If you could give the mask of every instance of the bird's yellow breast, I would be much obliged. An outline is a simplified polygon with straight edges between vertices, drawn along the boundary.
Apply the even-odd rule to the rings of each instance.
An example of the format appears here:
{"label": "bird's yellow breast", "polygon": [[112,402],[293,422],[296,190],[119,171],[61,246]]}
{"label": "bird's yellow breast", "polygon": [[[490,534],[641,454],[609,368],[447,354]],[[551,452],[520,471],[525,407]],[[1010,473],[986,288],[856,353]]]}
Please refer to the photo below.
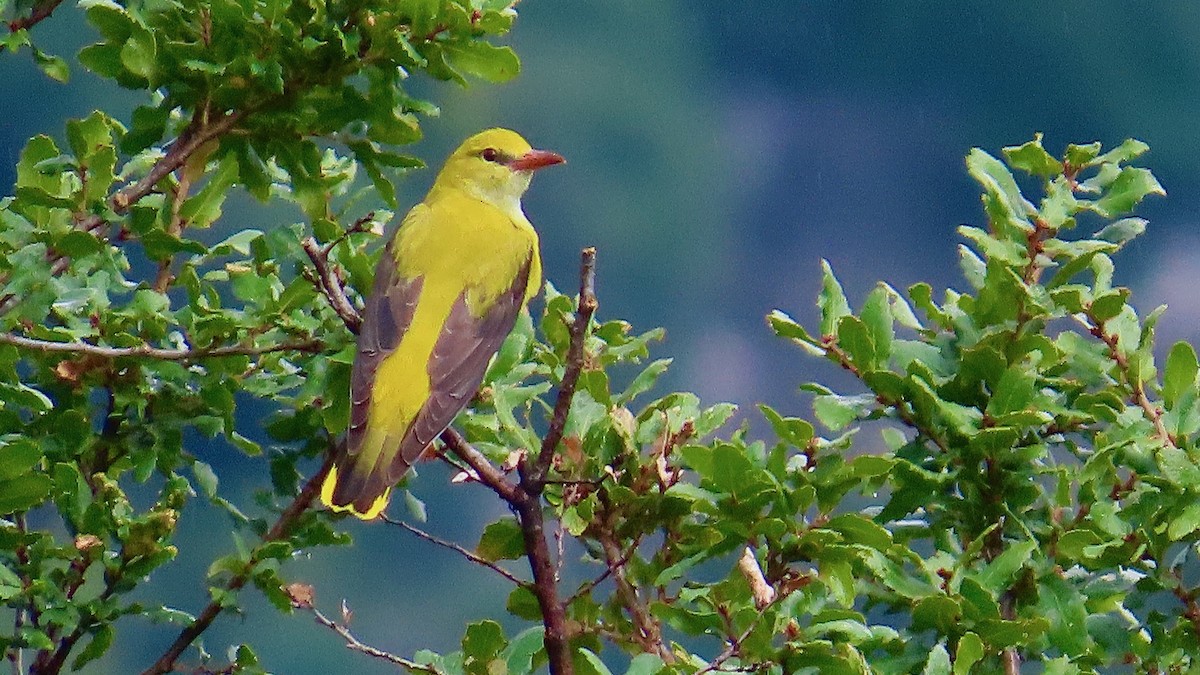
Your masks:
{"label": "bird's yellow breast", "polygon": [[400,277],[408,279],[422,278],[421,292],[411,324],[395,349],[380,365],[372,390],[372,400],[381,404],[371,406],[369,427],[374,434],[398,439],[430,395],[429,362],[435,345],[453,305],[464,292],[472,314],[481,317],[500,295],[510,290],[523,265],[532,258],[526,301],[541,287],[541,271],[536,233],[521,212],[510,213],[457,191],[435,191],[408,215],[397,233],[393,249]]}

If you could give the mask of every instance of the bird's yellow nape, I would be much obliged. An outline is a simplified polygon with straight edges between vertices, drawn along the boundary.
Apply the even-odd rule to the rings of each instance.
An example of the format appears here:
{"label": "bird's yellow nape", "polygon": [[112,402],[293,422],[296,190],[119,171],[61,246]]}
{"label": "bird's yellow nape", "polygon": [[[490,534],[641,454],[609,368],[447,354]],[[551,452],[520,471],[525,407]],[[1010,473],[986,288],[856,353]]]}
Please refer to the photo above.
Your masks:
{"label": "bird's yellow nape", "polygon": [[345,505],[335,505],[333,496],[337,483],[338,466],[334,463],[323,482],[320,497],[322,502],[335,513],[349,513],[362,520],[372,520],[380,515],[389,503],[391,488],[388,488],[379,496],[375,500],[367,510],[361,512],[355,509],[352,502]]}

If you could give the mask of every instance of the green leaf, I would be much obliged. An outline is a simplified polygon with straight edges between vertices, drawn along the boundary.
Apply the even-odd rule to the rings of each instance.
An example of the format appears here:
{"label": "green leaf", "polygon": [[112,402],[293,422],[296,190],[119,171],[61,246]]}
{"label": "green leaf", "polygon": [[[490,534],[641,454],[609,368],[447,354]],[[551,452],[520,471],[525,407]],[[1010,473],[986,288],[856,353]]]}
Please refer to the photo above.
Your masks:
{"label": "green leaf", "polygon": [[1008,164],[1012,167],[1043,178],[1047,178],[1063,173],[1062,163],[1047,152],[1042,145],[1043,134],[1036,132],[1034,139],[1019,146],[1004,147],[1002,151]]}
{"label": "green leaf", "polygon": [[1145,232],[1148,222],[1140,218],[1131,217],[1116,221],[1106,226],[1096,233],[1095,239],[1122,246]]}
{"label": "green leaf", "polygon": [[984,644],[977,634],[973,632],[967,632],[959,639],[954,662],[954,675],[969,675],[973,666],[984,658]]}
{"label": "green leaf", "polygon": [[210,499],[216,496],[219,480],[211,466],[204,462],[197,460],[192,465],[193,472],[203,494]]}
{"label": "green leaf", "polygon": [[864,323],[855,316],[844,316],[837,323],[837,338],[839,347],[845,352],[851,362],[861,370],[867,370],[873,368],[876,362],[876,353],[875,346]]}
{"label": "green leaf", "polygon": [[821,316],[820,328],[822,336],[834,335],[839,320],[843,317],[849,315],[851,311],[843,290],[840,284],[834,275],[831,266],[827,260],[822,259],[822,286],[817,302]]}
{"label": "green leaf", "polygon": [[[507,666],[507,675],[524,675],[532,671],[533,661],[538,652],[544,650],[544,629],[539,625],[524,630],[510,641],[502,656]],[[539,614],[530,620],[541,620]]]}
{"label": "green leaf", "polygon": [[1098,200],[1092,203],[1092,209],[1104,218],[1112,218],[1128,212],[1150,194],[1165,195],[1165,191],[1149,170],[1135,167],[1125,167]]}
{"label": "green leaf", "polygon": [[156,69],[157,49],[154,33],[137,25],[131,32],[120,49],[120,62],[129,72],[138,77],[153,81]]}
{"label": "green leaf", "polygon": [[579,647],[576,653],[581,658],[577,660],[577,664],[585,667],[577,668],[583,675],[613,675],[597,654],[584,647]]}
{"label": "green leaf", "polygon": [[515,518],[504,518],[488,525],[485,529],[476,548],[476,553],[485,559],[492,562],[505,559],[518,559],[525,555],[523,534]]}
{"label": "green leaf", "polygon": [[616,405],[625,405],[641,394],[649,391],[672,363],[673,359],[668,358],[655,360],[639,373],[625,390],[613,399]]}
{"label": "green leaf", "polygon": [[52,482],[50,477],[41,473],[28,473],[12,479],[0,481],[0,514],[5,514],[24,511],[44,501],[49,493]]}
{"label": "green leaf", "polygon": [[939,642],[930,652],[928,658],[922,671],[922,675],[951,675],[951,663],[949,655],[945,648],[944,644]]}
{"label": "green leaf", "polygon": [[978,574],[978,581],[986,588],[997,594],[1007,591],[1018,573],[1030,560],[1034,551],[1038,549],[1038,542],[1034,540],[1026,540],[1018,542],[1008,542],[1004,551],[991,561],[983,571]]}
{"label": "green leaf", "polygon": [[1162,394],[1165,406],[1168,410],[1172,410],[1186,393],[1195,391],[1197,374],[1200,368],[1194,348],[1189,343],[1181,341],[1173,345],[1167,358],[1163,376],[1164,380]]}
{"label": "green leaf", "polygon": [[33,469],[43,457],[43,453],[36,442],[31,438],[10,434],[0,438],[0,481],[10,480],[27,473]]}
{"label": "green leaf", "polygon": [[1125,139],[1120,145],[1113,149],[1096,158],[1096,163],[1110,163],[1119,164],[1128,162],[1140,156],[1149,150],[1149,146],[1145,143],[1136,139]]}
{"label": "green leaf", "polygon": [[814,435],[814,429],[811,423],[800,418],[784,417],[765,404],[759,404],[759,409],[766,418],[777,436],[783,441],[797,448],[805,448]]}
{"label": "green leaf", "polygon": [[1025,410],[1033,402],[1036,392],[1036,374],[1030,367],[1017,364],[1007,369],[1003,374],[987,406],[987,412],[995,418],[1005,414]]}
{"label": "green leaf", "polygon": [[520,60],[511,48],[504,46],[497,46],[481,40],[447,44],[445,48],[451,64],[456,69],[473,76],[495,83],[507,82],[517,75],[520,70]]}
{"label": "green leaf", "polygon": [[464,658],[464,670],[470,675],[489,675],[491,671],[491,663],[508,644],[500,624],[494,621],[484,620],[469,625],[461,642]]}
{"label": "green leaf", "polygon": [[1083,656],[1087,652],[1089,640],[1087,625],[1088,612],[1083,594],[1057,574],[1052,574],[1042,579],[1039,590],[1039,614],[1050,622],[1049,635],[1054,645],[1068,655],[1075,657]]}
{"label": "green leaf", "polygon": [[69,68],[65,60],[60,57],[47,54],[36,48],[32,50],[36,65],[49,77],[61,83],[67,83],[70,76]]}
{"label": "green leaf", "polygon": [[111,624],[104,623],[95,629],[89,642],[72,662],[72,670],[78,670],[88,663],[103,656],[111,646],[115,635],[115,630]]}
{"label": "green leaf", "polygon": [[1171,541],[1178,541],[1187,537],[1200,528],[1200,502],[1192,502],[1186,506],[1183,510],[1170,521],[1167,531],[1168,536]]}
{"label": "green leaf", "polygon": [[642,653],[634,657],[624,675],[655,675],[664,669],[665,665],[661,657],[655,654],[647,653]]}

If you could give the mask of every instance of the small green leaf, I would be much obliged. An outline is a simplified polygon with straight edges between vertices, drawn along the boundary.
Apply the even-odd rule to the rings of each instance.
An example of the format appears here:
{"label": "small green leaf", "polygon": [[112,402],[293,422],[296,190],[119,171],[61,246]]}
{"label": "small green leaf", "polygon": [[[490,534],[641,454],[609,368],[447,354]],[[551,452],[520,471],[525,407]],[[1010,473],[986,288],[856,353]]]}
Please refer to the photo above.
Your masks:
{"label": "small green leaf", "polygon": [[1103,217],[1112,218],[1130,211],[1146,197],[1151,194],[1166,195],[1165,191],[1149,170],[1135,167],[1125,167],[1098,200],[1092,203],[1092,209]]}
{"label": "small green leaf", "polygon": [[1063,173],[1062,163],[1047,152],[1042,145],[1043,134],[1036,132],[1034,139],[1019,146],[1004,147],[1002,151],[1008,163],[1012,167],[1043,178],[1047,178]]}
{"label": "small green leaf", "polygon": [[973,666],[984,658],[984,646],[982,641],[975,632],[967,632],[959,639],[954,662],[954,675],[969,675]]}
{"label": "small green leaf", "polygon": [[951,663],[949,655],[945,648],[944,644],[939,642],[931,651],[924,667],[922,671],[922,675],[951,675]]}
{"label": "small green leaf", "polygon": [[48,496],[52,481],[50,477],[41,473],[28,473],[9,480],[0,481],[0,514],[7,514],[26,510],[42,502]]}
{"label": "small green leaf", "polygon": [[96,628],[89,642],[73,661],[71,670],[78,670],[88,663],[104,655],[111,646],[115,635],[115,630],[111,624],[105,623]]}
{"label": "small green leaf", "polygon": [[849,315],[851,311],[843,290],[840,284],[834,275],[831,266],[827,260],[822,259],[822,286],[817,302],[821,315],[820,329],[822,336],[834,335],[839,320],[843,317]]}
{"label": "small green leaf", "polygon": [[446,46],[445,50],[453,67],[470,75],[495,83],[506,82],[516,76],[520,70],[520,60],[511,48],[504,46],[497,46],[481,40],[453,43]]}
{"label": "small green leaf", "polygon": [[484,620],[469,625],[461,642],[463,651],[465,672],[471,675],[488,675],[491,671],[490,666],[492,662],[508,644],[504,636],[503,630],[499,623],[489,620]]}
{"label": "small green leaf", "polygon": [[525,552],[522,532],[515,518],[504,518],[488,525],[485,529],[476,548],[476,552],[485,559],[492,562],[505,559],[517,559],[523,556]]}
{"label": "small green leaf", "polygon": [[10,480],[27,473],[34,468],[43,456],[42,452],[37,443],[29,438],[10,434],[0,438],[0,481]]}
{"label": "small green leaf", "polygon": [[576,653],[582,658],[577,660],[577,665],[582,665],[584,668],[578,668],[582,675],[613,675],[597,654],[584,647],[579,647]]}
{"label": "small green leaf", "polygon": [[1029,561],[1033,553],[1038,547],[1038,542],[1034,540],[1026,540],[1008,543],[1007,548],[988,564],[986,568],[978,575],[979,582],[985,587],[998,594],[1007,591],[1017,574]]}
{"label": "small green leaf", "polygon": [[1169,410],[1173,410],[1186,392],[1194,391],[1196,387],[1196,377],[1200,368],[1194,348],[1187,342],[1181,341],[1173,344],[1166,361],[1162,394],[1165,406]]}
{"label": "small green leaf", "polygon": [[47,76],[61,83],[67,83],[70,76],[69,68],[66,61],[60,57],[47,54],[38,49],[34,48],[33,53],[34,58],[37,65]]}
{"label": "small green leaf", "polygon": [[210,499],[216,496],[219,480],[211,466],[204,462],[198,460],[193,463],[192,469],[197,482],[200,487],[203,494]]}

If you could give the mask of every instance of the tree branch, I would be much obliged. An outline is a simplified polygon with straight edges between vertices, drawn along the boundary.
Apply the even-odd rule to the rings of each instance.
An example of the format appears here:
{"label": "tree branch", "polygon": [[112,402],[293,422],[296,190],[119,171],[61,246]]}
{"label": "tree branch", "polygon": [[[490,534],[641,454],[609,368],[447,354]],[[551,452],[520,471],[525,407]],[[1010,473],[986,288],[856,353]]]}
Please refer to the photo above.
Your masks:
{"label": "tree branch", "polygon": [[[293,599],[293,606],[310,611],[317,623],[330,629],[340,636],[345,642],[347,648],[400,666],[412,671],[424,672],[433,675],[444,675],[442,671],[431,665],[421,664],[366,644],[355,637],[344,623],[338,623],[327,617],[314,606],[311,600],[299,600]],[[345,608],[343,602],[343,614],[349,614]]]}
{"label": "tree branch", "polygon": [[385,522],[399,527],[429,542],[457,553],[471,562],[487,567],[518,586],[528,586],[529,584],[512,573],[495,563],[486,559],[456,543],[439,538],[403,521],[393,519],[385,514],[381,514],[380,519]]}
{"label": "tree branch", "polygon": [[584,349],[589,326],[598,304],[595,294],[595,266],[596,248],[589,247],[582,250],[580,266],[580,287],[577,311],[570,332],[570,339],[565,370],[559,389],[548,430],[544,437],[536,462],[522,478],[523,487],[532,494],[540,494],[554,454],[562,438],[577,383],[585,361]]}
{"label": "tree branch", "polygon": [[62,0],[42,0],[42,2],[36,3],[29,16],[15,19],[9,22],[8,27],[10,32],[15,32],[29,29],[46,19],[50,17],[55,10],[62,2]]}
{"label": "tree branch", "polygon": [[1117,336],[1105,330],[1104,322],[1098,321],[1089,308],[1086,322],[1077,316],[1077,320],[1095,337],[1105,344],[1108,349],[1109,357],[1117,367],[1122,379],[1129,390],[1132,402],[1140,407],[1146,419],[1152,423],[1155,429],[1155,436],[1161,440],[1165,446],[1176,447],[1176,442],[1167,429],[1162,418],[1162,412],[1149,398],[1142,382],[1132,371],[1130,362],[1120,350]]}
{"label": "tree branch", "polygon": [[[308,509],[319,492],[322,482],[332,466],[335,453],[329,452],[320,468],[308,481],[294,499],[282,512],[274,524],[262,538],[261,542],[266,543],[282,539],[304,511]],[[178,658],[212,623],[222,610],[222,605],[214,600],[208,604],[192,622],[182,630],[176,639],[152,666],[143,671],[142,675],[164,675],[172,671]],[[229,591],[236,591],[243,587],[250,579],[257,561],[252,558],[244,570],[230,579],[224,588]]]}
{"label": "tree branch", "polygon": [[301,246],[312,262],[317,272],[317,278],[319,289],[328,300],[331,306],[352,332],[357,334],[362,321],[361,315],[351,303],[346,295],[342,284],[330,264],[328,259],[329,249],[323,249],[312,236],[301,241]]}
{"label": "tree branch", "polygon": [[282,351],[293,351],[311,353],[321,351],[324,343],[315,339],[258,346],[252,345],[228,345],[216,347],[187,349],[169,349],[144,345],[133,347],[110,347],[81,342],[58,342],[38,339],[7,333],[0,333],[0,343],[7,344],[44,353],[56,353],[79,354],[111,359],[127,357],[144,357],[162,360],[184,361],[231,356],[253,356]]}

